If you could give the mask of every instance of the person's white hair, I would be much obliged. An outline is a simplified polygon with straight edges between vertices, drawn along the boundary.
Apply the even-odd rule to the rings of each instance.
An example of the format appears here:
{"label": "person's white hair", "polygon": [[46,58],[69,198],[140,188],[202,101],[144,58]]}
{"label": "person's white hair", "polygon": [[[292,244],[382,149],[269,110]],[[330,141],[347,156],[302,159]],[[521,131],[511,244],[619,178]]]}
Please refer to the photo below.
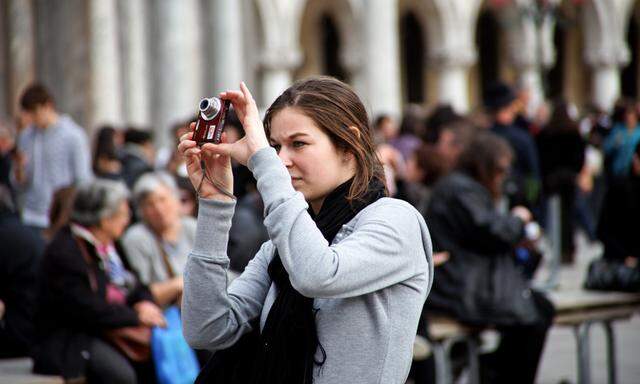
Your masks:
{"label": "person's white hair", "polygon": [[[136,209],[139,209],[141,205],[148,196],[158,190],[158,188],[163,187],[168,188],[172,195],[179,200],[180,196],[175,180],[168,174],[164,172],[154,172],[150,173],[147,173],[141,176],[135,184],[133,188],[133,197]],[[141,217],[140,212],[138,212],[138,217]]]}
{"label": "person's white hair", "polygon": [[98,226],[101,220],[113,216],[118,210],[122,202],[127,201],[129,194],[127,187],[121,182],[103,179],[96,179],[79,186],[74,200],[73,209],[71,215],[71,221],[83,226],[88,227]]}

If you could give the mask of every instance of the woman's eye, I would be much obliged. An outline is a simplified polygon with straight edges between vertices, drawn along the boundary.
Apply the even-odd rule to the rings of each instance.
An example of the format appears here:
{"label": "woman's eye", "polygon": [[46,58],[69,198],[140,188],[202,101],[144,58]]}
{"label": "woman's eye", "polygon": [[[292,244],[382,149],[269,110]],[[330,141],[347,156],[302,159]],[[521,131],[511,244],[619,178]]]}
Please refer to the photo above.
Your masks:
{"label": "woman's eye", "polygon": [[305,144],[306,146],[306,143],[299,141],[294,141],[293,143],[293,147],[295,148],[299,148],[304,146]]}

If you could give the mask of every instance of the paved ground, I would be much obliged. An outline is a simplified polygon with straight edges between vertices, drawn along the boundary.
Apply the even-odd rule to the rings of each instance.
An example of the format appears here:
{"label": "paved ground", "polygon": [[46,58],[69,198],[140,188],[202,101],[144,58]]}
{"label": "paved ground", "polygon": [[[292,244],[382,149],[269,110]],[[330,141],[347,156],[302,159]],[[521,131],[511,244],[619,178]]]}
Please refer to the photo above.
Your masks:
{"label": "paved ground", "polygon": [[[577,383],[576,352],[575,339],[571,328],[562,328],[554,327],[549,334],[538,376],[538,383],[543,384]],[[636,315],[632,320],[616,322],[615,328],[618,382],[620,384],[640,384],[640,315]],[[590,260],[599,253],[599,247],[588,244],[582,236],[578,236],[578,258],[574,266],[562,268],[560,278],[560,289],[578,287],[582,284],[587,266]],[[597,326],[592,328],[591,339],[592,380],[593,384],[607,383],[606,358],[606,349],[603,329]]]}

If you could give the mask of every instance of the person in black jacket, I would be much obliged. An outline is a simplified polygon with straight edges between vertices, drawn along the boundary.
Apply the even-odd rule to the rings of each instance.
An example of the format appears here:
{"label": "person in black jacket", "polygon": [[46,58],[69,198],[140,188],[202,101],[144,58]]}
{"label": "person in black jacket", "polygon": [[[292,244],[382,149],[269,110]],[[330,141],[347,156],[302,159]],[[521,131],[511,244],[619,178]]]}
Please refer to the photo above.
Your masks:
{"label": "person in black jacket", "polygon": [[86,377],[89,383],[137,383],[136,368],[118,349],[108,343],[104,337],[106,331],[132,326],[164,326],[165,321],[159,308],[153,303],[151,294],[125,266],[114,244],[130,221],[126,187],[121,183],[99,179],[78,189],[74,202],[70,225],[61,229],[46,248],[39,277],[41,283],[38,294],[37,329],[37,343],[34,355],[34,369],[36,373],[61,375],[66,379]]}
{"label": "person in black jacket", "polygon": [[449,251],[450,259],[436,270],[433,288],[427,306],[428,313],[438,312],[447,314],[466,324],[496,327],[501,333],[501,342],[496,351],[482,360],[483,379],[492,383],[533,383],[549,326],[553,316],[553,307],[543,295],[531,290],[513,255],[515,247],[527,238],[525,234],[535,228],[530,211],[521,206],[514,207],[509,215],[501,213],[494,207],[502,192],[502,187],[514,155],[506,141],[490,133],[481,133],[476,136],[460,156],[456,170],[436,184],[425,216],[430,228],[435,251]]}
{"label": "person in black jacket", "polygon": [[539,134],[536,139],[541,164],[542,182],[545,198],[557,194],[561,197],[561,221],[562,225],[561,232],[562,262],[571,263],[574,259],[574,231],[575,205],[577,189],[577,178],[584,165],[586,143],[579,131],[578,123],[571,113],[571,105],[565,102],[561,102],[555,105],[550,121],[547,125]]}
{"label": "person in black jacket", "polygon": [[531,135],[528,131],[517,126],[515,122],[517,110],[516,94],[509,85],[502,83],[497,83],[489,87],[485,95],[485,104],[492,117],[491,131],[506,140],[514,151],[513,165],[507,183],[506,193],[510,199],[511,206],[522,205],[533,207],[537,201],[540,182],[539,160],[536,145]]}
{"label": "person in black jacket", "polygon": [[35,307],[35,292],[33,288],[36,282],[36,268],[40,259],[44,246],[43,240],[27,227],[22,224],[18,215],[13,210],[10,190],[4,186],[0,185],[0,242],[1,246],[0,255],[0,358],[29,356],[34,334],[33,319]]}

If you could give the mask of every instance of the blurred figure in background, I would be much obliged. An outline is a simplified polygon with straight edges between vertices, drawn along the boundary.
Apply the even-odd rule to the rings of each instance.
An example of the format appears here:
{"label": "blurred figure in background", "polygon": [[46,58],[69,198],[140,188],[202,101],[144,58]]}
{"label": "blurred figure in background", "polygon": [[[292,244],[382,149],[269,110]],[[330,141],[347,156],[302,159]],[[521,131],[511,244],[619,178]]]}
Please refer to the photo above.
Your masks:
{"label": "blurred figure in background", "polygon": [[93,157],[93,171],[96,177],[114,180],[120,180],[121,178],[122,165],[119,158],[120,149],[117,144],[117,137],[118,135],[116,129],[110,126],[104,126],[99,128],[95,136],[95,141]]}
{"label": "blurred figure in background", "polygon": [[503,83],[496,83],[489,88],[484,96],[486,106],[492,117],[492,124],[491,131],[507,140],[515,154],[515,159],[506,189],[506,193],[510,200],[511,206],[524,205],[530,208],[536,204],[540,186],[540,176],[538,155],[535,143],[529,132],[516,126],[515,121],[517,109],[516,96],[511,87]]}
{"label": "blurred figure in background", "polygon": [[400,152],[404,161],[409,158],[412,153],[421,145],[421,140],[420,138],[423,134],[424,126],[424,111],[422,106],[410,104],[404,109],[401,123],[399,133],[396,137],[389,140],[388,143],[393,147]]}
{"label": "blurred figure in background", "polygon": [[608,171],[610,176],[614,179],[622,179],[626,178],[631,167],[634,149],[640,141],[640,128],[638,125],[638,115],[634,104],[629,101],[620,101],[616,107],[614,114],[614,126],[611,132],[605,139],[603,146]]}
{"label": "blurred figure in background", "polygon": [[30,356],[34,335],[34,318],[36,293],[34,288],[37,284],[36,273],[44,247],[43,240],[23,225],[14,209],[10,193],[6,186],[0,186],[0,243],[2,247],[0,254],[0,358]]}
{"label": "blurred figure in background", "polygon": [[546,198],[558,194],[561,200],[561,249],[562,255],[561,259],[563,263],[572,263],[574,259],[574,225],[576,216],[575,203],[578,191],[576,190],[578,177],[584,166],[586,144],[579,131],[576,107],[560,100],[555,106],[549,122],[537,137],[538,152],[540,157],[543,191]]}
{"label": "blurred figure in background", "polygon": [[377,155],[381,162],[384,170],[385,180],[385,184],[390,196],[395,196],[399,193],[397,183],[403,180],[405,169],[405,162],[401,152],[396,148],[390,144],[393,140],[397,139],[399,131],[398,127],[394,120],[388,115],[383,114],[376,118],[373,125],[375,142]]}
{"label": "blurred figure in background", "polygon": [[500,198],[514,153],[506,141],[490,133],[477,134],[459,158],[456,171],[440,180],[434,188],[426,216],[429,223],[435,251],[449,251],[449,260],[440,266],[436,273],[432,292],[426,306],[429,311],[443,312],[465,323],[482,326],[494,326],[501,332],[501,339],[498,349],[481,360],[483,377],[489,383],[533,383],[544,344],[554,313],[552,305],[542,294],[530,289],[529,284],[521,270],[516,264],[514,254],[516,247],[524,241],[531,240],[535,235],[531,212],[523,206],[514,207],[510,214],[501,214],[495,204]]}
{"label": "blurred figure in background", "polygon": [[[12,167],[12,158],[15,153],[15,138],[13,130],[7,122],[0,121],[0,185],[7,187],[11,192],[12,188],[10,180],[10,175]],[[14,197],[12,192],[11,197]]]}
{"label": "blurred figure in background", "polygon": [[374,133],[374,137],[377,144],[382,143],[388,143],[397,137],[399,132],[399,128],[397,124],[394,119],[390,116],[386,114],[382,114],[377,116],[373,123]]}
{"label": "blurred figure in background", "polygon": [[92,179],[90,149],[85,131],[68,116],[59,114],[55,107],[54,99],[44,86],[36,84],[27,88],[20,98],[21,118],[27,125],[18,138],[18,150],[13,163],[12,181],[20,196],[22,221],[39,233],[49,226],[49,209],[54,191],[62,187],[81,183]]}
{"label": "blurred figure in background", "polygon": [[156,302],[162,306],[176,302],[182,293],[183,283],[182,276],[187,257],[193,246],[195,236],[196,222],[192,217],[182,215],[180,211],[180,197],[174,181],[170,175],[158,173],[148,173],[140,177],[133,188],[133,197],[141,222],[135,224],[128,229],[122,239],[122,244],[127,254],[130,265],[137,273],[142,283],[148,285]]}
{"label": "blurred figure in background", "polygon": [[122,177],[129,189],[132,189],[138,178],[145,173],[154,171],[155,150],[152,133],[148,131],[134,128],[129,128],[125,131],[124,140],[124,146],[121,159],[122,167]]}
{"label": "blurred figure in background", "polygon": [[120,383],[153,382],[153,371],[148,363],[134,363],[126,357],[125,353],[110,343],[107,334],[131,326],[165,326],[165,321],[160,309],[154,303],[150,292],[126,266],[124,256],[116,243],[129,222],[128,192],[123,184],[109,180],[98,179],[79,187],[73,205],[70,224],[61,229],[46,249],[38,277],[40,281],[38,296],[36,347],[34,353],[34,371],[41,374],[60,375],[67,380],[85,377],[89,383]]}
{"label": "blurred figure in background", "polygon": [[425,143],[435,143],[439,140],[442,128],[442,127],[462,119],[462,116],[458,115],[449,104],[440,104],[431,112],[425,121],[425,125],[422,138]]}
{"label": "blurred figure in background", "polygon": [[637,267],[640,254],[640,236],[638,236],[638,219],[640,215],[640,143],[638,143],[632,155],[632,160],[628,175],[613,182],[606,194],[603,207],[598,225],[598,236],[604,245],[604,257],[608,259],[622,261],[631,267]]}

